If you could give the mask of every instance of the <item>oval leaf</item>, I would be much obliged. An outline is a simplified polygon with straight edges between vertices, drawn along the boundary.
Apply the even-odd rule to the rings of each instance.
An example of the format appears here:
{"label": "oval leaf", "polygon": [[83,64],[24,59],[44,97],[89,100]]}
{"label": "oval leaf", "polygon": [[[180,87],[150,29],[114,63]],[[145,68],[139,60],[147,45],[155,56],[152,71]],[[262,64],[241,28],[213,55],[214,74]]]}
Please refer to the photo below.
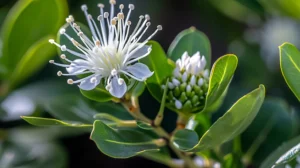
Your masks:
{"label": "oval leaf", "polygon": [[105,89],[100,86],[90,91],[88,91],[80,89],[80,91],[82,94],[84,96],[89,99],[99,102],[106,102],[112,100],[113,98],[110,94],[110,93],[105,90]]}
{"label": "oval leaf", "polygon": [[[178,148],[184,151],[192,151],[196,152],[212,148],[220,145],[232,139],[244,131],[251,123],[255,117],[259,110],[264,100],[265,94],[265,87],[261,84],[260,87],[249,93],[238,100],[228,111],[211,126],[201,138],[197,144],[193,148],[187,149],[183,146],[178,146]],[[186,129],[180,131],[190,131]],[[176,145],[176,140],[172,142]]]}
{"label": "oval leaf", "polygon": [[170,76],[171,76],[172,72],[174,68],[169,62],[165,53],[160,44],[154,41],[151,41],[147,44],[152,46],[152,50],[150,54],[146,57],[141,60],[140,61],[148,66],[150,70],[154,72],[154,73],[151,77],[147,79],[146,83],[149,90],[151,94],[156,100],[161,101],[161,100],[163,93],[161,86],[166,78]]}
{"label": "oval leaf", "polygon": [[221,98],[222,98],[222,94],[226,91],[230,83],[236,69],[237,68],[238,60],[236,56],[231,54],[229,54],[219,58],[214,64],[211,71],[209,83],[209,87],[208,89],[206,101],[205,108],[208,108],[216,102]]}
{"label": "oval leaf", "polygon": [[299,141],[300,143],[300,136],[297,137],[283,144],[270,154],[265,161],[261,164],[260,168],[273,167],[273,166],[282,164],[287,162],[291,160],[296,157],[299,153],[300,146]]}
{"label": "oval leaf", "polygon": [[[33,44],[40,39],[49,35],[55,35],[58,29],[64,21],[68,13],[68,9],[66,0],[19,0],[16,4],[10,11],[5,21],[4,22],[1,34],[3,41],[3,55],[1,58],[1,62],[5,65],[9,72],[14,69],[17,64],[32,45]],[[31,64],[31,66],[35,66],[38,64]],[[43,55],[39,55],[39,57],[43,57]]]}
{"label": "oval leaf", "polygon": [[300,81],[300,53],[298,49],[292,44],[288,43],[285,43],[279,47],[280,53],[280,65],[283,76],[285,80],[289,87],[298,99],[300,102],[300,89],[299,85]]}
{"label": "oval leaf", "polygon": [[31,46],[17,64],[15,69],[13,71],[12,75],[10,79],[10,87],[14,87],[15,86],[19,83],[23,81],[35,72],[41,68],[47,63],[49,59],[55,55],[55,48],[53,45],[49,45],[49,44],[48,40],[53,37],[52,36],[48,36],[44,38],[43,38]]}
{"label": "oval leaf", "polygon": [[30,117],[22,116],[21,118],[25,120],[27,122],[33,125],[38,126],[64,126],[69,127],[86,128],[92,128],[92,125],[87,124],[83,124],[76,122],[72,123],[70,122],[66,122],[55,119],[46,118],[34,117]]}
{"label": "oval leaf", "polygon": [[115,158],[127,158],[135,156],[143,153],[149,151],[159,151],[159,148],[153,143],[153,139],[147,135],[141,132],[133,130],[119,129],[114,129],[104,124],[103,122],[99,121],[95,121],[94,124],[93,130],[90,137],[96,144],[100,151],[109,156]]}
{"label": "oval leaf", "polygon": [[192,27],[188,29],[183,31],[177,35],[175,39],[170,46],[168,51],[168,55],[175,63],[183,54],[183,53],[187,51],[190,56],[194,54],[199,51],[201,55],[204,55],[206,59],[207,63],[206,68],[210,68],[211,62],[211,49],[210,42],[206,35],[202,32],[198,31],[195,27]]}

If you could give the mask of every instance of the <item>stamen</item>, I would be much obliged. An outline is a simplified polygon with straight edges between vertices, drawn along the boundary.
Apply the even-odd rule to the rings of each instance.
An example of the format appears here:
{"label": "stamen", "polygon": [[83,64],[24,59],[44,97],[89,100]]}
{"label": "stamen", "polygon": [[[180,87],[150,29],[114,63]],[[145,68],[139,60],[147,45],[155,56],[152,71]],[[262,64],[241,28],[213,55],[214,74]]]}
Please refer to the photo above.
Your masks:
{"label": "stamen", "polygon": [[125,82],[124,79],[120,78],[118,80],[118,84],[121,85]]}
{"label": "stamen", "polygon": [[60,71],[58,71],[57,74],[57,76],[62,76],[62,72]]}
{"label": "stamen", "polygon": [[54,62],[54,60],[49,60],[49,63],[53,64]]}
{"label": "stamen", "polygon": [[59,32],[61,33],[59,34],[65,34],[66,30],[63,28],[62,29],[61,28]]}
{"label": "stamen", "polygon": [[64,54],[63,54],[59,57],[64,60],[66,59],[66,55]]}
{"label": "stamen", "polygon": [[61,48],[61,51],[66,51],[67,49],[68,48],[64,45],[63,45],[59,48]]}
{"label": "stamen", "polygon": [[104,8],[105,7],[104,4],[100,3],[97,5],[99,8]]}
{"label": "stamen", "polygon": [[113,76],[117,75],[117,73],[118,73],[116,69],[113,69],[111,72],[112,77]]}
{"label": "stamen", "polygon": [[75,82],[71,79],[68,79],[67,82],[67,83],[71,85]]}
{"label": "stamen", "polygon": [[129,4],[129,8],[130,10],[134,10],[135,6],[133,4]]}

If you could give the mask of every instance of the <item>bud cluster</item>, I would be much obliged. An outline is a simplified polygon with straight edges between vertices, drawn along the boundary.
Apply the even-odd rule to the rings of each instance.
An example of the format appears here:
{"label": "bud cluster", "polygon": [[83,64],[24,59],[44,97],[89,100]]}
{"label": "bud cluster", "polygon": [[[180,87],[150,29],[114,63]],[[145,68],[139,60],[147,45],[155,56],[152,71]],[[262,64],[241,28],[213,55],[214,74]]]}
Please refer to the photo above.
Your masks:
{"label": "bud cluster", "polygon": [[169,82],[165,85],[163,85],[163,88],[168,87],[167,100],[167,104],[172,106],[182,112],[186,113],[190,113],[197,112],[202,108],[203,108],[205,104],[205,100],[208,88],[209,76],[209,70],[205,68],[206,64],[206,60],[204,56],[200,57],[200,52],[195,53],[191,58],[186,51],[181,58],[176,61],[176,67],[173,72],[173,76],[169,80]]}

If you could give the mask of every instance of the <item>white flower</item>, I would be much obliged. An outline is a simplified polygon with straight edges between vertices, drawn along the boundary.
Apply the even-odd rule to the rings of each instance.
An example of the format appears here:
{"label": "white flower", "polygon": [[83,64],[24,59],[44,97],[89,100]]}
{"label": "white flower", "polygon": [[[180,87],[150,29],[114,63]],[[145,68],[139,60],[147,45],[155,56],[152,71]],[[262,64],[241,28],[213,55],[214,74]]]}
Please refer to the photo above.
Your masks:
{"label": "white flower", "polygon": [[162,27],[159,25],[153,34],[152,34],[142,42],[141,40],[148,29],[150,25],[150,19],[149,15],[141,16],[136,26],[132,29],[131,21],[129,20],[131,13],[134,9],[134,5],[130,4],[127,16],[123,13],[124,4],[119,5],[120,12],[115,16],[114,12],[115,4],[116,4],[115,0],[110,0],[111,9],[109,13],[103,11],[104,5],[99,3],[100,13],[97,19],[101,29],[99,29],[96,22],[88,12],[88,7],[84,4],[81,8],[85,15],[92,34],[91,38],[87,37],[81,30],[79,26],[75,23],[73,17],[69,16],[66,20],[80,38],[81,42],[75,40],[67,34],[65,29],[61,29],[60,33],[66,36],[80,52],[74,51],[68,48],[68,46],[57,44],[52,38],[49,42],[58,46],[61,50],[78,57],[76,60],[69,60],[65,54],[61,55],[61,58],[68,62],[68,64],[59,64],[50,59],[50,63],[66,68],[67,72],[66,74],[59,71],[57,76],[75,76],[83,74],[88,74],[87,77],[74,81],[72,79],[68,79],[68,84],[79,84],[79,87],[84,90],[92,90],[103,81],[106,89],[115,97],[122,98],[127,90],[127,85],[124,79],[133,79],[139,81],[144,81],[153,74],[145,64],[139,63],[137,61],[147,56],[151,51],[151,46],[147,46],[146,44]]}

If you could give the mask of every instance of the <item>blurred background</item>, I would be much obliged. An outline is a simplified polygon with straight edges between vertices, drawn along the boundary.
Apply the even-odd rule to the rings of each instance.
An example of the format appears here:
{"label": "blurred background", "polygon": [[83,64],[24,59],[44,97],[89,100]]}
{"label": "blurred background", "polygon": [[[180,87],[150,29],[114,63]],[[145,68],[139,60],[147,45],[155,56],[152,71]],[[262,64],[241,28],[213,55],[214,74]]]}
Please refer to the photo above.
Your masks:
{"label": "blurred background", "polygon": [[[97,103],[89,101],[82,96],[77,88],[66,83],[66,78],[59,78],[55,75],[59,68],[48,64],[49,59],[59,59],[56,48],[48,43],[48,38],[55,38],[60,27],[64,25],[65,18],[70,14],[74,16],[76,21],[87,24],[80,7],[83,3],[89,6],[89,12],[95,17],[99,15],[98,3],[108,4],[107,0],[69,0],[65,2],[57,0],[0,0],[0,23],[1,27],[0,46],[0,168],[40,168],[95,167],[141,167],[146,165],[150,167],[164,167],[163,165],[138,157],[125,160],[116,160],[103,155],[89,138],[89,132],[85,130],[52,127],[50,128],[34,127],[21,120],[20,116],[26,115],[56,118],[63,120],[90,123],[93,115],[102,109],[97,109]],[[258,167],[265,158],[283,142],[299,135],[299,103],[287,86],[280,71],[278,46],[287,41],[300,47],[300,0],[188,0],[184,1],[174,0],[117,0],[118,4],[126,4],[133,3],[136,7],[132,16],[133,24],[139,15],[148,13],[151,17],[152,25],[163,25],[163,30],[153,38],[160,43],[166,51],[177,34],[183,30],[193,26],[207,35],[211,42],[213,61],[224,54],[231,53],[236,54],[239,58],[239,64],[230,88],[223,104],[213,117],[213,122],[219,117],[240,97],[261,84],[265,84],[267,91],[267,98],[256,119],[246,131],[238,138],[241,143],[240,148],[236,151],[231,150],[231,142],[225,144],[221,149],[224,154],[232,152],[237,154],[236,158],[251,158],[247,167]],[[142,110],[148,117],[155,117],[159,105],[146,90],[140,98]],[[176,115],[168,110],[163,125],[169,132],[175,127]]]}

